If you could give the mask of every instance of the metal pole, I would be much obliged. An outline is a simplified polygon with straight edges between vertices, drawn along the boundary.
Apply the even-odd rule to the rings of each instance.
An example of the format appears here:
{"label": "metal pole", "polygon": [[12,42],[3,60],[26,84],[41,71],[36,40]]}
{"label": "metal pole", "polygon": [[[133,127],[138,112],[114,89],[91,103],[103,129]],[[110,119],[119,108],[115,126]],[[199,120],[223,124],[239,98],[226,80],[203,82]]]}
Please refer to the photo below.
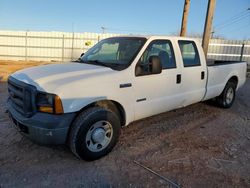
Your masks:
{"label": "metal pole", "polygon": [[244,52],[244,48],[245,44],[243,43],[241,48],[241,52],[240,61],[244,60],[243,59]]}
{"label": "metal pole", "polygon": [[64,62],[64,35],[63,33],[62,42],[62,62]]}
{"label": "metal pole", "polygon": [[205,57],[207,57],[209,41],[211,33],[213,17],[214,16],[214,12],[215,8],[216,0],[209,0],[208,3],[207,9],[206,20],[204,28],[203,38],[202,45],[205,55]]}
{"label": "metal pole", "polygon": [[180,188],[180,186],[174,182],[167,178],[163,176],[149,168],[141,164],[137,161],[134,160],[134,163],[150,172],[155,175],[164,180],[169,184],[172,186],[170,187]]}
{"label": "metal pole", "polygon": [[73,60],[73,55],[74,41],[74,33],[73,31],[72,38],[72,42],[71,55],[71,60]]}
{"label": "metal pole", "polygon": [[102,26],[101,28],[102,30],[102,34],[104,34],[105,33],[106,27]]}
{"label": "metal pole", "polygon": [[27,61],[27,44],[28,32],[26,30],[25,37],[25,61]]}
{"label": "metal pole", "polygon": [[185,0],[183,11],[182,22],[180,34],[180,36],[186,36],[187,24],[188,14],[190,6],[190,0]]}

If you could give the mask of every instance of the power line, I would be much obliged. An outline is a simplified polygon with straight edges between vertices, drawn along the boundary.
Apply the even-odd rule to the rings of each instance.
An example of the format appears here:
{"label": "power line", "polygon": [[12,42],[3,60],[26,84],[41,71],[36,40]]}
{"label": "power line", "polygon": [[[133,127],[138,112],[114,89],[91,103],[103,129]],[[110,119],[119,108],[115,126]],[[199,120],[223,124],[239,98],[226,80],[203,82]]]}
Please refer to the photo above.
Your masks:
{"label": "power line", "polygon": [[231,21],[240,17],[243,16],[248,13],[249,10],[250,12],[250,8],[249,8],[245,10],[244,10],[229,18],[219,23],[214,25],[216,27],[221,27],[219,26],[229,23],[227,22],[231,22]]}
{"label": "power line", "polygon": [[[219,24],[215,25],[215,26],[212,32],[211,33],[212,37],[215,33],[221,33],[220,31],[231,26],[239,23],[245,19],[249,17],[250,13],[250,8],[249,8],[245,10],[240,12],[237,14],[228,19],[227,19],[223,22],[222,22]],[[235,27],[232,29],[227,30],[228,33],[228,31],[231,32],[237,30],[242,30],[244,28],[248,28],[250,25],[250,23],[245,26],[241,27],[237,27],[237,28]]]}
{"label": "power line", "polygon": [[249,18],[250,18],[249,15],[250,17],[250,15],[248,12],[247,14],[243,16],[233,20],[232,21],[227,23],[227,24],[222,25],[219,27],[215,27],[215,30],[221,30],[225,29],[225,28],[237,23],[241,22],[242,21],[247,18]]}
{"label": "power line", "polygon": [[237,31],[235,30],[240,31],[249,27],[250,27],[250,22],[249,24],[243,25],[240,27],[234,28],[226,31],[228,32]]}
{"label": "power line", "polygon": [[246,18],[250,15],[249,12],[247,12],[241,15],[242,16],[235,17],[231,19],[230,20],[230,21],[225,22],[225,23],[218,26],[219,25],[215,26],[216,29],[221,28],[223,28],[233,24],[242,20]]}

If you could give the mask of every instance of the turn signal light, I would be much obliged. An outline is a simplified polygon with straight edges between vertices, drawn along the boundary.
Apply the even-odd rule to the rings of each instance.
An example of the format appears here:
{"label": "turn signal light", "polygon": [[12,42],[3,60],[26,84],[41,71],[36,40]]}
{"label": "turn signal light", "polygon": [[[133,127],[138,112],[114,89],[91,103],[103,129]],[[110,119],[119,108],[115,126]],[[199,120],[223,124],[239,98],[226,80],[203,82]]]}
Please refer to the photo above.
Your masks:
{"label": "turn signal light", "polygon": [[60,114],[64,113],[63,107],[60,97],[56,95],[54,101],[54,106],[55,114]]}
{"label": "turn signal light", "polygon": [[53,113],[53,107],[47,106],[40,106],[39,109],[39,111],[49,113]]}

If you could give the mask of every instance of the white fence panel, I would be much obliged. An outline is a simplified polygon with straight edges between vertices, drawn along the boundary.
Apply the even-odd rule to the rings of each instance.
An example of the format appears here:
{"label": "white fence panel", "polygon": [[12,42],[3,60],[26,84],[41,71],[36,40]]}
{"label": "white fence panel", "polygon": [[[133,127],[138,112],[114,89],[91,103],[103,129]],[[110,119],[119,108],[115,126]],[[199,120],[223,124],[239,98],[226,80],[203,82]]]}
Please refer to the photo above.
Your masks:
{"label": "white fence panel", "polygon": [[[46,32],[24,31],[0,31],[0,59],[5,60],[26,60],[49,61],[68,61],[77,59],[80,55],[82,53],[88,50],[88,49],[99,41],[105,38],[114,36],[118,36],[120,34],[111,34],[107,33],[103,34],[97,33],[87,33],[89,32],[81,33],[59,32]],[[241,58],[242,53],[242,60],[250,62],[250,41],[236,41],[217,39],[211,39],[209,45],[208,58],[218,60],[230,60],[239,61]],[[90,46],[85,44],[90,43]],[[245,44],[243,48],[243,43]]]}

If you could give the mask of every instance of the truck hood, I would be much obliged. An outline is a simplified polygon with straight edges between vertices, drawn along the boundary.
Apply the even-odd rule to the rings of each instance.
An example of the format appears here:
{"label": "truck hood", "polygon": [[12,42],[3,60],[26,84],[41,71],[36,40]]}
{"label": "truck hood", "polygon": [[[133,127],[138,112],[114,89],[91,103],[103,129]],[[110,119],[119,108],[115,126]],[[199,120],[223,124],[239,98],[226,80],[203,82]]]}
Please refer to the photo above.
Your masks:
{"label": "truck hood", "polygon": [[55,91],[59,87],[63,85],[69,84],[75,81],[76,80],[80,80],[92,77],[97,77],[115,72],[117,72],[107,67],[100,66],[80,63],[64,63],[60,64],[56,64],[44,65],[25,69],[18,71],[11,75],[13,77],[28,84],[35,86],[38,90],[42,91],[51,92]]}

